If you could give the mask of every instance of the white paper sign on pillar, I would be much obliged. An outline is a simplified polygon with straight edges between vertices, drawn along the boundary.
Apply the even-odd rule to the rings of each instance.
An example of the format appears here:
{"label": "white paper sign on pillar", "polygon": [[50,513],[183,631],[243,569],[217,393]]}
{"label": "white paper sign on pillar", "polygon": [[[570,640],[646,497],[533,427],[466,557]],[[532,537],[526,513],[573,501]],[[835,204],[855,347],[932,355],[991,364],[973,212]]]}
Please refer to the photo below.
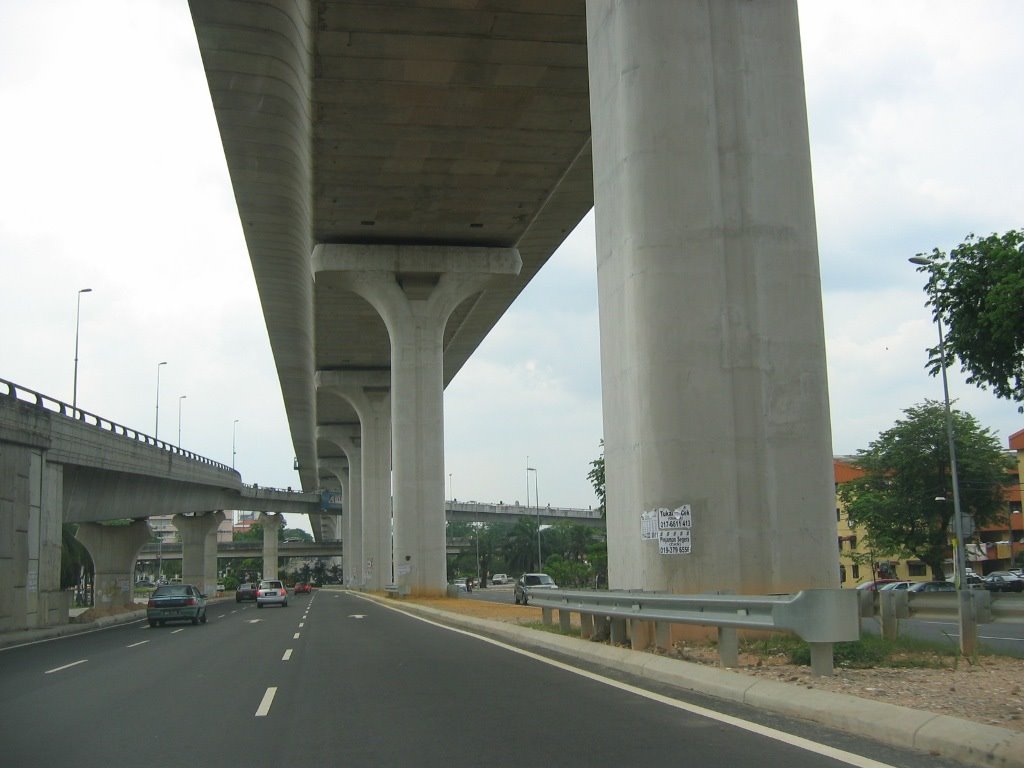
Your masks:
{"label": "white paper sign on pillar", "polygon": [[664,555],[671,555],[690,554],[692,550],[691,528],[681,528],[672,530],[663,530],[659,531],[659,554]]}
{"label": "white paper sign on pillar", "polygon": [[646,511],[641,513],[641,540],[656,540],[659,538],[658,533],[658,515],[656,510]]}

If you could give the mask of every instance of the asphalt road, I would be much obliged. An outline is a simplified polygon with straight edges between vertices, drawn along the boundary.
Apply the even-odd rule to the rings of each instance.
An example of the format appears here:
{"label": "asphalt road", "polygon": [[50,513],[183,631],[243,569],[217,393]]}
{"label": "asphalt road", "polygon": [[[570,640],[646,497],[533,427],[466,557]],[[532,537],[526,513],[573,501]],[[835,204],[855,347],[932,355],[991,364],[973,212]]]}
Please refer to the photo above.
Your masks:
{"label": "asphalt road", "polygon": [[311,596],[291,597],[287,608],[256,609],[251,603],[210,605],[208,625],[181,624],[151,630],[144,622],[0,651],[0,763],[20,768],[68,766],[441,766],[445,767],[664,765],[797,768],[841,765],[952,766],[927,755],[909,754],[746,708],[663,690],[652,694],[632,688],[627,678],[612,679],[599,670],[575,671],[485,639],[430,623],[348,593],[320,589]]}

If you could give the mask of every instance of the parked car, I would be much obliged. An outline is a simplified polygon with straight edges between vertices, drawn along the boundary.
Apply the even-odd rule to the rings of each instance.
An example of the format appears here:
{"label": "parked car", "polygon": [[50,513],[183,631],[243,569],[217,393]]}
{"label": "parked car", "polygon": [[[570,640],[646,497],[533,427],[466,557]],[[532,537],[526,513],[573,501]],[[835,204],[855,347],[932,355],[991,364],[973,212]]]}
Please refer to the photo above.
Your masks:
{"label": "parked car", "polygon": [[242,583],[238,585],[235,595],[236,602],[240,602],[244,600],[256,600],[258,588],[258,584],[249,582],[250,583]]}
{"label": "parked car", "polygon": [[855,588],[858,590],[865,590],[876,591],[884,585],[897,582],[899,580],[893,579],[879,579],[861,583]]}
{"label": "parked car", "polygon": [[926,582],[918,582],[909,587],[908,591],[913,593],[932,592],[955,592],[955,586],[952,582],[946,581],[930,581]]}
{"label": "parked car", "polygon": [[516,604],[528,605],[528,590],[534,590],[557,589],[557,585],[549,575],[544,573],[527,573],[522,575],[515,585],[514,592],[514,600]]}
{"label": "parked car", "polygon": [[880,591],[885,590],[885,591],[892,590],[907,590],[915,583],[911,581],[894,581],[882,585],[878,588]]}
{"label": "parked car", "polygon": [[1020,592],[1024,591],[1024,581],[1013,577],[1008,577],[995,573],[984,576],[984,588],[992,592]]}
{"label": "parked car", "polygon": [[267,605],[279,605],[283,607],[287,607],[287,601],[288,593],[283,583],[279,580],[265,580],[260,582],[257,592],[256,601],[258,608],[262,608]]}
{"label": "parked car", "polygon": [[295,583],[294,590],[293,590],[295,595],[302,594],[311,594],[312,588],[310,584],[302,582]]}
{"label": "parked car", "polygon": [[206,607],[206,597],[195,586],[187,584],[159,585],[150,597],[147,606],[147,620],[151,628],[164,625],[167,621],[189,620],[193,625],[207,622]]}
{"label": "parked car", "polygon": [[495,585],[502,585],[512,583],[513,579],[504,573],[497,573],[490,577],[490,582]]}
{"label": "parked car", "polygon": [[156,586],[155,582],[147,579],[140,579],[135,584],[135,589],[144,589],[157,587]]}

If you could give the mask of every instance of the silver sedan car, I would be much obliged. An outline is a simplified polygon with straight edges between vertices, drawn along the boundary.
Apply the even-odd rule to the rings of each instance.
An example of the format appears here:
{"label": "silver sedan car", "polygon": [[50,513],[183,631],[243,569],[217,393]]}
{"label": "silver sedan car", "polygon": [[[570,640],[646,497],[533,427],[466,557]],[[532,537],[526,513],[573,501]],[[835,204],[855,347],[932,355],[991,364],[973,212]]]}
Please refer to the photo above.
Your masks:
{"label": "silver sedan car", "polygon": [[288,592],[283,583],[279,580],[264,580],[259,583],[256,599],[257,607],[262,608],[266,605],[280,605],[286,608],[288,601]]}

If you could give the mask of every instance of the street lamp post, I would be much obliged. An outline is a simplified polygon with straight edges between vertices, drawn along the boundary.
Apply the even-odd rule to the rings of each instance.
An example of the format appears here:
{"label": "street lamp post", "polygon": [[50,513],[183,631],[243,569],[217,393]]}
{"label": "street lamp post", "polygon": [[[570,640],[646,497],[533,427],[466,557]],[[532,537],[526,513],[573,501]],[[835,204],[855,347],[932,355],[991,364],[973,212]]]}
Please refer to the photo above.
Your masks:
{"label": "street lamp post", "polygon": [[167,361],[162,361],[157,364],[156,395],[156,413],[155,420],[154,439],[158,441],[159,417],[159,402],[160,380],[160,373],[161,367],[167,364]]}
{"label": "street lamp post", "polygon": [[[966,656],[973,656],[976,651],[976,624],[973,618],[973,612],[968,604],[970,597],[969,591],[964,589],[964,577],[966,573],[963,528],[956,453],[946,368],[946,359],[944,333],[940,315],[936,311],[935,318],[938,331],[940,364],[944,398],[945,419],[950,465],[954,512],[954,583],[958,600],[958,627],[960,635],[960,650]],[[909,259],[911,263],[924,267],[930,266],[932,261],[924,257],[917,256]]]}
{"label": "street lamp post", "polygon": [[83,293],[93,292],[91,288],[79,289],[77,296],[76,311],[75,355],[74,360],[73,397],[73,415],[77,408],[77,391],[79,339],[80,314],[81,297]]}
{"label": "street lamp post", "polygon": [[534,489],[536,505],[537,537],[538,565],[538,571],[542,571],[541,532],[540,512],[538,482],[538,470],[527,465],[527,505],[529,505],[529,473],[534,472]]}
{"label": "street lamp post", "polygon": [[236,449],[236,429],[240,419],[235,419],[233,423],[232,451],[232,469],[236,468],[235,467]]}
{"label": "street lamp post", "polygon": [[182,401],[187,398],[187,395],[182,395],[177,399],[179,400],[178,415],[178,440],[177,445],[181,448],[181,433],[182,411]]}

